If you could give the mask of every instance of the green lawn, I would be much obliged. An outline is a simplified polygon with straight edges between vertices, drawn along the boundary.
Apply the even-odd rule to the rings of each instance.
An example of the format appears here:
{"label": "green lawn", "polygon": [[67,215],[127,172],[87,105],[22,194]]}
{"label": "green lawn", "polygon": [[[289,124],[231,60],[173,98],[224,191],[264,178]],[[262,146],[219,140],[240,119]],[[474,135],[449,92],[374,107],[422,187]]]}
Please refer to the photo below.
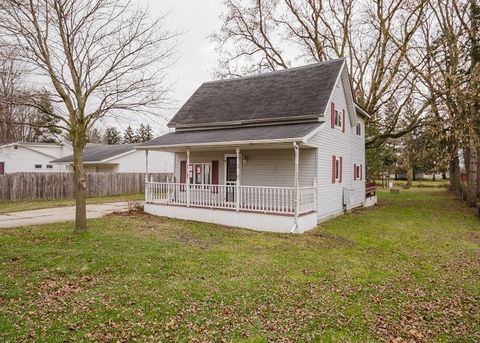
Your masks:
{"label": "green lawn", "polygon": [[[430,180],[414,180],[413,182],[412,180],[413,187],[425,188],[433,188],[437,187],[444,188],[448,188],[449,186],[449,180],[438,180],[434,181]],[[392,180],[396,186],[406,186],[407,182],[406,180]],[[380,183],[378,184],[381,184],[381,180]]]}
{"label": "green lawn", "polygon": [[[7,202],[0,202],[0,214],[18,211],[34,210],[39,209],[55,207],[67,206],[71,206],[75,205],[75,199],[61,199],[59,200],[43,200],[29,201]],[[94,204],[110,202],[126,201],[143,200],[145,195],[142,193],[137,194],[125,195],[110,196],[96,197],[87,198],[87,204]]]}
{"label": "green lawn", "polygon": [[[430,180],[413,180],[412,182],[413,188],[419,187],[417,188],[448,188],[449,186],[449,180],[438,180],[434,181]],[[403,188],[407,185],[407,180],[394,180],[393,178],[389,181],[393,182],[395,187],[399,188]],[[376,184],[380,187],[382,185],[382,181],[380,180],[376,180]]]}
{"label": "green lawn", "polygon": [[417,188],[396,195],[380,192],[380,206],[337,218],[304,235],[269,234],[199,223],[173,220],[145,215],[115,216],[89,221],[91,232],[78,236],[72,234],[72,223],[4,230],[0,234],[0,341],[133,341],[231,341],[260,342],[284,340],[337,342],[342,341],[480,341],[480,223],[473,210],[466,209],[443,190]]}

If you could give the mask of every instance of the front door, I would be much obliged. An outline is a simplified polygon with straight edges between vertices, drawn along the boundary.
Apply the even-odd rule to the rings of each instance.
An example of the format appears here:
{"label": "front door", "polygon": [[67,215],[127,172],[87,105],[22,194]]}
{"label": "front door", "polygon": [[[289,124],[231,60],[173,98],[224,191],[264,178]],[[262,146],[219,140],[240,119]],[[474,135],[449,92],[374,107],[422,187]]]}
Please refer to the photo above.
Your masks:
{"label": "front door", "polygon": [[229,202],[235,202],[235,189],[237,178],[237,158],[235,157],[226,157],[226,201]]}
{"label": "front door", "polygon": [[5,172],[4,166],[5,164],[4,162],[0,162],[0,175],[3,175]]}

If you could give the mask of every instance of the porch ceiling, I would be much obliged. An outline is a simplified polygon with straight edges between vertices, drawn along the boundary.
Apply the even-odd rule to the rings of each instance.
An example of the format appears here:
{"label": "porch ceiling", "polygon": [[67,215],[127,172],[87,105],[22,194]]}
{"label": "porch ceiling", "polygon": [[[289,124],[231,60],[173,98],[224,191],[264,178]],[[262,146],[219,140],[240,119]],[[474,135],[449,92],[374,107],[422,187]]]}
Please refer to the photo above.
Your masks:
{"label": "porch ceiling", "polygon": [[321,122],[312,122],[297,124],[245,127],[224,129],[189,131],[179,131],[162,136],[138,146],[135,148],[140,149],[175,151],[185,151],[186,147],[192,150],[226,150],[235,147],[240,147],[244,150],[249,149],[280,149],[291,148],[293,142],[298,142],[302,146],[307,147],[305,138],[319,129],[322,124]]}

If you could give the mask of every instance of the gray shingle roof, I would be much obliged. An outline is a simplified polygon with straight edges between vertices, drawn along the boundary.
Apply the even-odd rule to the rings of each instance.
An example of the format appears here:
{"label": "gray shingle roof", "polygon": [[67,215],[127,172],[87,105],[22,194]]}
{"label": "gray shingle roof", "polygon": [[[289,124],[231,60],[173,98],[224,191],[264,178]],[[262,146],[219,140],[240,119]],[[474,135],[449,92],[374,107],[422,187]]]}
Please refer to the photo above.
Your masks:
{"label": "gray shingle roof", "polygon": [[[135,150],[134,146],[130,144],[109,145],[103,144],[88,144],[84,150],[84,162],[100,162],[113,157],[120,155],[129,151]],[[55,160],[51,162],[66,163],[73,162],[73,155],[69,155],[59,159]]]}
{"label": "gray shingle roof", "polygon": [[280,71],[239,78],[220,80],[202,84],[176,114],[169,123],[169,127],[193,126],[191,125],[234,122],[239,124],[250,121],[273,121],[282,118],[291,119],[298,116],[319,115],[323,114],[337,78],[345,59],[338,59]]}
{"label": "gray shingle roof", "polygon": [[319,127],[323,123],[317,122],[312,122],[308,123],[248,127],[241,127],[226,129],[200,130],[192,131],[178,131],[161,136],[142,144],[136,146],[141,147],[153,147],[172,146],[176,145],[187,146],[193,144],[204,144],[226,142],[240,142],[247,143],[250,141],[264,141],[280,139],[300,139]]}

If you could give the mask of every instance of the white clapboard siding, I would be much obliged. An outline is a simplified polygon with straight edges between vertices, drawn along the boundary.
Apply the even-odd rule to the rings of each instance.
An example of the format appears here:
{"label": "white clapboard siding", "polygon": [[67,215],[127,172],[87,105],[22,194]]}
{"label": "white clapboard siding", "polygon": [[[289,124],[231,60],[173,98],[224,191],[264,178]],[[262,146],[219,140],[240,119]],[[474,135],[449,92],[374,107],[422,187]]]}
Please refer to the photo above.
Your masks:
{"label": "white clapboard siding", "polygon": [[[353,203],[348,206],[350,208],[360,206],[364,203],[365,197],[365,173],[364,122],[362,118],[357,116],[350,120],[350,116],[355,115],[350,111],[347,105],[345,83],[348,82],[346,76],[348,76],[345,71],[340,79],[339,78],[332,94],[332,100],[338,109],[345,109],[346,113],[346,128],[344,134],[340,128],[331,129],[331,103],[327,103],[325,114],[325,122],[319,132],[307,142],[313,144],[319,148],[317,151],[318,169],[317,181],[318,197],[318,219],[323,220],[331,216],[341,213],[343,210],[343,188],[345,188],[353,190]],[[343,157],[343,170],[342,183],[338,183],[332,184],[332,155]],[[363,168],[363,180],[353,181],[353,163],[362,164]],[[362,136],[356,136],[356,122],[360,122],[362,126]]]}
{"label": "white clapboard siding", "polygon": [[[257,186],[290,187],[294,186],[294,153],[292,149],[247,150],[241,151],[241,185]],[[310,148],[308,149],[300,149],[299,162],[300,167],[299,174],[299,186],[311,186],[315,177],[316,149]],[[210,163],[214,160],[219,160],[219,183],[224,184],[224,162],[225,154],[235,154],[235,151],[217,152],[204,152],[190,151],[190,163]],[[186,153],[177,153],[176,160],[175,176],[177,181],[180,180],[180,161],[186,160]]]}
{"label": "white clapboard siding", "polygon": [[[108,162],[118,164],[118,168],[115,172],[128,173],[144,173],[146,169],[146,158],[144,150],[137,150],[132,152],[115,158]],[[148,173],[173,173],[174,154],[170,152],[154,151],[148,151]]]}
{"label": "white clapboard siding", "polygon": [[[51,163],[52,160],[71,154],[71,148],[68,146],[53,145],[51,146],[43,146],[39,147],[35,146],[31,147],[25,147],[19,144],[16,148],[12,145],[0,148],[0,162],[4,162],[5,173],[30,172],[63,172],[67,171],[67,166]],[[40,165],[40,168],[36,168],[35,165]],[[47,165],[52,167],[47,169]]]}

